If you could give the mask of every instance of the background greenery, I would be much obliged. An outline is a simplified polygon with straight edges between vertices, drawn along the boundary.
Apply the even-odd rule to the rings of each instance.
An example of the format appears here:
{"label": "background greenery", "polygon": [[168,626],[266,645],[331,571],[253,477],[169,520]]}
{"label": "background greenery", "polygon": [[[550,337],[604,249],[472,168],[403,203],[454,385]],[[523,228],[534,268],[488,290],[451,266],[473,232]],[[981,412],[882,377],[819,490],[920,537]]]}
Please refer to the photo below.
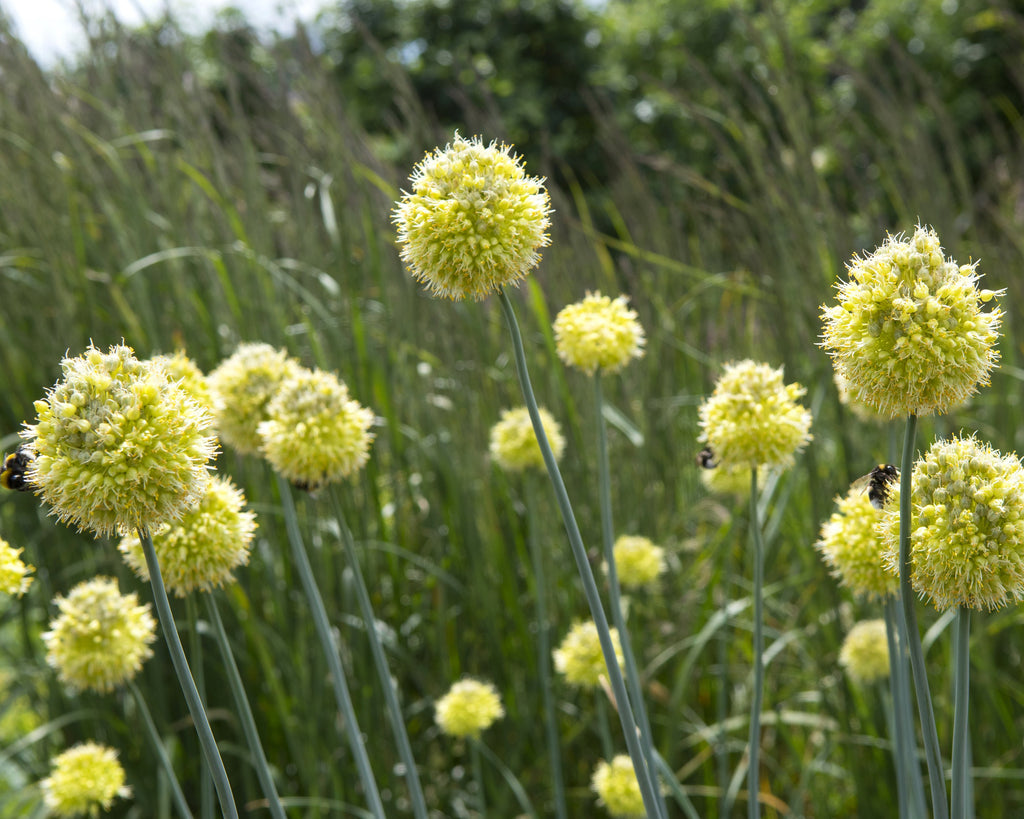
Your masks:
{"label": "background greenery", "polygon": [[[232,13],[202,37],[185,36],[172,20],[129,31],[107,17],[89,20],[90,50],[73,64],[44,73],[0,21],[0,367],[0,441],[8,452],[66,353],[126,340],[142,357],[183,347],[207,371],[243,340],[267,341],[340,375],[379,418],[372,461],[344,491],[432,807],[442,816],[471,816],[464,749],[434,729],[432,703],[463,673],[495,680],[509,714],[484,737],[532,796],[541,816],[550,814],[526,536],[531,530],[547,544],[556,641],[586,609],[544,476],[506,477],[487,461],[487,434],[502,408],[522,403],[498,305],[435,302],[407,277],[398,259],[389,212],[415,161],[454,131],[515,142],[531,173],[547,175],[555,211],[551,245],[535,275],[515,294],[539,398],[561,422],[569,443],[563,466],[587,544],[598,544],[594,421],[589,382],[556,362],[549,326],[555,312],[590,289],[629,294],[648,333],[647,357],[604,383],[614,429],[610,440],[617,530],[647,535],[669,548],[672,565],[659,591],[633,599],[630,617],[658,745],[706,818],[719,816],[721,784],[714,740],[724,725],[732,774],[745,744],[750,655],[745,505],[705,493],[696,474],[696,408],[725,361],[749,356],[778,365],[808,388],[815,443],[766,493],[769,654],[762,777],[778,816],[891,816],[895,797],[881,690],[853,688],[835,663],[842,637],[853,621],[881,613],[841,592],[811,547],[837,493],[891,453],[893,430],[860,422],[838,404],[827,357],[817,348],[818,311],[849,258],[920,222],[933,225],[955,259],[980,259],[987,287],[1007,289],[1003,362],[990,387],[953,415],[922,422],[921,448],[939,434],[974,430],[1004,452],[1024,447],[1020,418],[1024,227],[1022,10],[1013,2],[760,2],[456,3],[353,0],[292,37],[260,38]],[[38,567],[38,580],[25,600],[0,604],[0,817],[38,815],[34,783],[63,745],[91,737],[119,747],[136,795],[116,815],[161,818],[171,811],[129,696],[69,696],[46,667],[41,642],[53,595],[100,571],[149,598],[113,548],[54,524],[28,495],[0,497],[0,532]],[[275,486],[263,463],[225,453],[217,466],[243,485],[261,523],[251,563],[220,599],[281,791],[302,816],[341,815],[340,802],[361,805],[351,761],[334,728],[331,693],[290,564]],[[1018,609],[974,619],[972,721],[978,817],[1018,817],[1024,810],[1024,693]],[[300,503],[324,595],[332,603],[375,767],[393,816],[410,815],[364,633],[324,501]],[[199,610],[177,605],[242,805],[258,816],[260,796]],[[197,811],[214,811],[181,697],[160,646],[141,679]],[[587,785],[600,748],[593,696],[557,687],[571,816],[601,816]],[[949,634],[933,610],[921,608],[941,741],[948,754],[951,729]],[[487,769],[491,816],[517,812],[498,770]]]}

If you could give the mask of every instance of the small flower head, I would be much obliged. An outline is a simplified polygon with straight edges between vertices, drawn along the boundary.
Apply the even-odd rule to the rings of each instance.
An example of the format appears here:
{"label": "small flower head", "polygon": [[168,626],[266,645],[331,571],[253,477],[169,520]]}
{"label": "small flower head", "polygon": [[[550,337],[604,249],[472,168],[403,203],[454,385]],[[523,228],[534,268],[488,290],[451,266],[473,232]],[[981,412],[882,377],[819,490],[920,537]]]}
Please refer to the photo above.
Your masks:
{"label": "small flower head", "polygon": [[[153,542],[166,588],[182,598],[194,590],[209,591],[233,581],[232,570],[248,562],[251,543],[257,525],[253,513],[244,509],[245,499],[243,492],[228,479],[214,476],[198,506],[179,521],[152,534]],[[119,548],[127,564],[145,581],[149,581],[148,567],[137,533],[122,537]]]}
{"label": "small flower head", "polygon": [[267,419],[267,406],[283,381],[302,366],[283,351],[262,343],[243,343],[208,375],[207,381],[214,400],[216,428],[221,440],[241,454],[256,454],[262,443],[257,431],[258,424]]}
{"label": "small flower head", "polygon": [[[941,611],[955,606],[990,610],[1024,598],[1024,469],[1015,455],[1004,456],[972,437],[936,441],[914,467],[912,478],[913,523],[910,536],[911,585]],[[883,558],[889,571],[899,573],[899,487],[893,487],[879,526],[884,544]]]}
{"label": "small flower head", "polygon": [[[751,490],[751,471],[748,465],[721,465],[716,467],[701,469],[700,474],[701,481],[710,492],[726,495],[732,495],[739,499],[748,498]],[[757,484],[759,488],[763,488],[770,472],[765,466],[758,466]]]}
{"label": "small flower head", "polygon": [[881,619],[857,622],[847,635],[840,650],[839,661],[853,680],[863,684],[867,684],[887,678],[890,672],[888,640],[885,621]]}
{"label": "small flower head", "polygon": [[59,613],[42,637],[47,649],[47,663],[56,670],[60,681],[76,689],[106,693],[131,680],[152,653],[150,645],[155,639],[155,621],[151,614],[149,605],[139,605],[136,594],[121,595],[115,579],[98,577],[74,587],[67,597],[58,596],[54,599]]}
{"label": "small flower head", "polygon": [[592,778],[591,786],[610,815],[618,819],[641,819],[647,815],[639,785],[631,758],[627,755],[622,754],[614,757],[610,763],[603,760],[597,765]]}
{"label": "small flower head", "polygon": [[435,717],[437,724],[445,734],[454,737],[479,737],[482,731],[504,716],[504,711],[498,691],[491,683],[470,679],[464,679],[455,683],[443,697],[437,701]]}
{"label": "small flower head", "polygon": [[[599,685],[601,678],[608,675],[596,625],[591,621],[583,621],[574,625],[558,647],[553,652],[553,658],[556,671],[564,675],[569,684],[581,687],[595,687]],[[624,662],[619,635],[616,629],[611,629],[611,638],[618,664],[622,669]]]}
{"label": "small flower head", "polygon": [[767,365],[745,360],[726,365],[712,395],[700,407],[701,442],[710,446],[721,467],[792,466],[795,456],[810,440],[811,414],[796,400],[806,392],[799,384],[783,384],[783,368],[773,369]]}
{"label": "small flower head", "polygon": [[416,280],[424,282],[434,295],[460,300],[470,297],[479,300],[509,284],[522,280],[539,262],[539,248],[549,245],[550,203],[542,179],[527,176],[518,158],[510,154],[510,146],[484,145],[478,137],[467,140],[456,134],[454,141],[444,149],[427,154],[412,172],[412,193],[404,192],[393,213],[403,260]]}
{"label": "small flower head", "polygon": [[174,382],[200,405],[212,414],[214,410],[213,398],[208,385],[206,377],[196,363],[180,349],[172,355],[158,355],[150,359],[153,363],[164,368],[170,380]]}
{"label": "small flower head", "polygon": [[[491,456],[498,465],[507,471],[520,471],[530,467],[544,467],[542,452],[534,431],[529,413],[526,407],[502,411],[501,418],[491,429],[489,449]],[[565,446],[565,440],[561,433],[560,425],[546,409],[538,408],[542,426],[556,460],[561,459]]]}
{"label": "small flower head", "polygon": [[883,560],[883,546],[876,529],[881,513],[873,505],[865,488],[853,486],[845,497],[837,499],[838,509],[822,527],[819,540],[815,545],[841,585],[845,585],[855,594],[871,598],[879,598],[898,593],[899,579],[886,570]]}
{"label": "small flower head", "polygon": [[369,448],[374,436],[370,429],[374,420],[374,413],[350,398],[347,388],[334,374],[300,368],[284,381],[267,408],[267,420],[259,424],[258,431],[262,441],[261,451],[273,467],[286,479],[309,490],[313,490],[354,473],[364,465],[369,457]]}
{"label": "small flower head", "polygon": [[56,817],[98,817],[101,810],[105,812],[110,809],[115,798],[131,796],[130,790],[125,784],[125,773],[113,749],[93,742],[86,742],[74,746],[52,759],[50,775],[39,782],[45,805]]}
{"label": "small flower head", "polygon": [[855,257],[848,266],[849,280],[837,284],[837,305],[822,307],[823,330],[821,346],[828,352],[837,371],[845,378],[852,399],[887,418],[910,414],[944,413],[989,382],[989,375],[1000,356],[995,347],[1003,313],[997,306],[985,313],[981,306],[1005,291],[979,290],[976,264],[962,265],[944,257],[937,234],[929,228],[919,227],[910,239],[892,235],[868,257]]}
{"label": "small flower head", "polygon": [[634,589],[652,585],[665,568],[664,549],[654,544],[650,539],[640,536],[623,535],[616,539],[613,548],[614,557],[619,581],[625,589]]}
{"label": "small flower head", "polygon": [[564,362],[592,375],[598,368],[611,372],[618,371],[632,359],[642,357],[645,340],[643,328],[637,320],[637,313],[627,308],[627,297],[620,296],[613,300],[599,293],[589,294],[582,301],[565,307],[557,316],[553,326],[558,354]]}
{"label": "small flower head", "polygon": [[38,421],[23,432],[35,456],[26,476],[61,520],[105,537],[143,527],[151,529],[178,518],[200,500],[209,479],[206,463],[217,451],[209,413],[168,378],[163,368],[137,360],[128,346],[112,346],[106,355],[92,346],[80,357],[63,359],[63,377],[36,406]]}
{"label": "small flower head", "polygon": [[26,564],[19,558],[23,550],[12,547],[7,541],[0,537],[0,593],[21,597],[29,588],[33,579],[28,573],[34,570],[33,566]]}

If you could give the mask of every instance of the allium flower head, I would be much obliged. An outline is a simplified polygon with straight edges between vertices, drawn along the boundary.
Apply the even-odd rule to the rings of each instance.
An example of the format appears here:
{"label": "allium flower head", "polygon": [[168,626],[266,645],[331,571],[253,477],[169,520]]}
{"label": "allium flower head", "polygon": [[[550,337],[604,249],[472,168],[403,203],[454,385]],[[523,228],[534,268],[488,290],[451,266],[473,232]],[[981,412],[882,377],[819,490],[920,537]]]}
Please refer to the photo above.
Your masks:
{"label": "allium flower head", "polygon": [[593,775],[591,785],[600,800],[611,816],[617,819],[643,819],[647,814],[633,764],[629,755],[622,754],[614,757],[610,763],[603,760],[598,763]]}
{"label": "allium flower head", "polygon": [[23,433],[35,455],[26,476],[61,520],[105,537],[142,527],[151,529],[178,518],[199,501],[208,481],[207,462],[217,451],[209,413],[169,379],[162,368],[136,359],[128,346],[112,346],[106,355],[92,346],[81,356],[62,360],[64,377],[35,406],[39,419]]}
{"label": "allium flower head", "polygon": [[937,234],[929,228],[918,227],[910,239],[892,235],[868,257],[855,257],[848,265],[849,280],[837,283],[837,305],[822,307],[823,330],[821,346],[832,356],[834,367],[846,380],[852,398],[888,418],[910,414],[943,413],[989,382],[989,374],[1000,356],[995,348],[1003,312],[997,307],[984,313],[981,306],[1006,291],[979,290],[975,264],[961,265],[944,257]]}
{"label": "allium flower head", "polygon": [[[489,450],[492,457],[499,466],[507,471],[520,471],[530,467],[544,467],[542,452],[534,431],[528,409],[523,407],[503,411],[500,420],[491,428]],[[546,409],[539,408],[541,423],[555,459],[560,459],[565,449],[565,440],[561,433],[560,425]]]}
{"label": "allium flower head", "polygon": [[[564,675],[569,684],[581,687],[595,687],[599,685],[601,678],[607,676],[607,670],[599,639],[597,628],[593,621],[582,621],[573,626],[561,643],[553,652],[553,658],[556,671]],[[618,665],[622,668],[624,663],[620,639],[616,629],[611,629],[610,633]]]}
{"label": "allium flower head", "polygon": [[214,409],[213,398],[206,377],[196,363],[183,351],[179,350],[172,355],[157,355],[150,359],[153,363],[163,367],[166,371],[170,380],[174,382],[200,405],[212,413]]}
{"label": "allium flower head", "polygon": [[844,667],[851,678],[861,683],[868,684],[888,677],[890,672],[889,651],[885,620],[875,619],[856,623],[846,637],[840,650],[839,663]]}
{"label": "allium flower head", "polygon": [[105,812],[110,809],[115,798],[131,796],[131,791],[125,784],[125,773],[113,749],[93,742],[85,742],[72,747],[51,760],[51,771],[49,776],[40,781],[40,786],[46,807],[57,817],[98,816],[101,810]]}
{"label": "allium flower head", "polygon": [[792,466],[794,455],[810,441],[811,414],[796,400],[806,392],[799,384],[783,384],[783,368],[776,369],[748,360],[726,365],[711,396],[700,407],[701,442],[710,445],[721,467]]}
{"label": "allium flower head", "polygon": [[841,585],[845,585],[855,594],[871,598],[880,598],[898,593],[899,579],[886,570],[883,560],[883,546],[876,530],[881,514],[872,504],[866,489],[853,486],[845,497],[836,499],[838,508],[821,528],[820,538],[815,545]]}
{"label": "allium flower head", "polygon": [[261,451],[273,467],[286,479],[309,490],[313,490],[354,473],[366,463],[374,435],[370,431],[374,418],[373,412],[350,398],[347,388],[334,374],[301,368],[284,381],[267,409],[267,420],[259,424],[258,431],[262,441]]}
{"label": "allium flower head", "polygon": [[467,140],[456,134],[454,141],[444,149],[428,153],[411,174],[412,193],[404,192],[393,213],[403,260],[416,280],[424,282],[433,294],[458,300],[468,297],[480,300],[501,288],[524,278],[539,262],[539,248],[549,245],[550,203],[542,179],[526,176],[523,166],[506,145],[484,145],[478,137]]}
{"label": "allium flower head", "polygon": [[[152,535],[154,547],[161,569],[161,574],[167,589],[182,597],[195,590],[209,591],[233,581],[232,570],[248,562],[251,543],[257,525],[253,513],[244,509],[245,499],[243,492],[228,479],[214,476],[198,506],[173,525],[165,526]],[[149,572],[140,540],[135,533],[123,537],[118,547],[127,563],[144,581],[149,581]]]}
{"label": "allium flower head", "polygon": [[47,663],[56,670],[61,681],[77,689],[106,693],[131,680],[152,653],[150,645],[154,640],[156,623],[150,612],[149,604],[139,606],[136,594],[121,595],[115,579],[98,577],[74,587],[67,597],[58,595],[55,600],[59,613],[42,637],[47,649]]}
{"label": "allium flower head", "polygon": [[12,547],[7,541],[0,537],[0,593],[21,597],[29,589],[33,578],[27,575],[34,570],[33,566],[26,564],[19,558],[23,550]]}
{"label": "allium flower head", "polygon": [[464,679],[455,683],[450,689],[436,704],[435,720],[444,733],[454,737],[478,737],[482,731],[504,716],[504,711],[498,691],[491,683],[470,679]]}
{"label": "allium flower head", "polygon": [[627,297],[620,296],[613,300],[598,293],[588,293],[583,301],[569,305],[559,312],[553,326],[558,354],[564,362],[589,374],[600,368],[610,372],[618,371],[633,358],[642,357],[645,340],[643,328],[637,320],[637,313],[627,308]]}
{"label": "allium flower head", "polygon": [[[1004,456],[972,437],[936,441],[914,467],[912,479],[913,524],[910,535],[911,585],[941,611],[955,606],[990,610],[1024,598],[1024,471],[1016,455]],[[890,572],[899,572],[899,539],[898,488],[893,488],[879,527],[884,541],[883,559]]]}
{"label": "allium flower head", "polygon": [[619,582],[625,588],[639,588],[653,584],[665,568],[664,549],[656,545],[648,538],[640,536],[622,535],[614,542],[613,551]]}
{"label": "allium flower head", "polygon": [[[749,465],[720,465],[716,467],[700,470],[701,481],[708,490],[715,493],[734,496],[741,499],[749,497],[751,486],[751,475]],[[763,466],[758,466],[758,487],[764,487],[770,470]]]}

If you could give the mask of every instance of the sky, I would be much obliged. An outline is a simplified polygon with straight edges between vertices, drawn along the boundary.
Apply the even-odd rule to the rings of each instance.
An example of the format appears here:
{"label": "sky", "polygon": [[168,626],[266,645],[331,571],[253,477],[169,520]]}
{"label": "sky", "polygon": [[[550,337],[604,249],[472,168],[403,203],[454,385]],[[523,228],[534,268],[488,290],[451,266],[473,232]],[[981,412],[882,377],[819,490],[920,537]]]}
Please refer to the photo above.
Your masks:
{"label": "sky", "polygon": [[[128,25],[136,25],[147,19],[158,17],[163,9],[169,6],[186,29],[198,32],[206,29],[219,9],[229,6],[239,8],[256,28],[272,28],[286,32],[292,31],[295,17],[310,21],[325,2],[319,0],[184,0],[81,0],[87,10],[110,8],[120,21]],[[77,22],[78,14],[76,0],[0,0],[0,7],[13,20],[19,36],[36,59],[45,66],[51,66],[62,57],[68,57],[83,48],[84,40]]]}

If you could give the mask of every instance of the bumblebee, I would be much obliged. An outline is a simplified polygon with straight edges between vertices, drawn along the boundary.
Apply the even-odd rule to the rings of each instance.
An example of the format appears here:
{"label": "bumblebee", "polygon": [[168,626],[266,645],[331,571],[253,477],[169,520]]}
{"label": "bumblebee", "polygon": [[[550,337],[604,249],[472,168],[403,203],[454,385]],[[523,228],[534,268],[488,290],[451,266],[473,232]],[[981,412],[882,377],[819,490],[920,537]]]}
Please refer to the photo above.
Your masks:
{"label": "bumblebee", "polygon": [[706,469],[713,469],[718,465],[713,452],[710,446],[705,446],[696,457],[696,461],[699,467]]}
{"label": "bumblebee", "polygon": [[854,482],[853,487],[867,491],[870,502],[876,509],[881,510],[888,499],[892,484],[899,479],[899,471],[893,464],[878,464],[871,472]]}
{"label": "bumblebee", "polygon": [[32,491],[33,487],[26,478],[26,472],[32,461],[33,457],[26,448],[20,448],[14,452],[5,456],[2,471],[0,471],[0,486],[9,490]]}

